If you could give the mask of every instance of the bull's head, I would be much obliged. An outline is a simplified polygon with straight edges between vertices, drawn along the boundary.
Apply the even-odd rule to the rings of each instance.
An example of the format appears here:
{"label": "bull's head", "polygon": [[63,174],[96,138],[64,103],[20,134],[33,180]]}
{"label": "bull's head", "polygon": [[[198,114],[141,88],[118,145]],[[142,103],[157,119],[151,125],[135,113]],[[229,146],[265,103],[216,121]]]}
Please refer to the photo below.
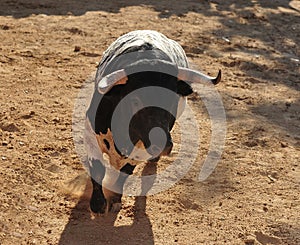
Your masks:
{"label": "bull's head", "polygon": [[[217,84],[221,78],[221,72],[215,77],[210,77],[199,72],[188,68],[178,67],[173,63],[169,61],[158,59],[143,59],[132,63],[123,69],[119,69],[109,73],[97,82],[97,88],[99,93],[104,95],[104,100],[108,106],[112,106],[115,113],[109,115],[112,125],[112,132],[115,142],[115,148],[119,155],[133,157],[134,146],[142,142],[145,149],[147,150],[148,156],[141,157],[148,160],[157,160],[160,156],[169,154],[172,149],[173,145],[170,133],[176,118],[180,113],[178,108],[182,107],[183,98],[192,93],[191,83],[208,83]],[[99,116],[103,117],[104,116],[101,112]]]}

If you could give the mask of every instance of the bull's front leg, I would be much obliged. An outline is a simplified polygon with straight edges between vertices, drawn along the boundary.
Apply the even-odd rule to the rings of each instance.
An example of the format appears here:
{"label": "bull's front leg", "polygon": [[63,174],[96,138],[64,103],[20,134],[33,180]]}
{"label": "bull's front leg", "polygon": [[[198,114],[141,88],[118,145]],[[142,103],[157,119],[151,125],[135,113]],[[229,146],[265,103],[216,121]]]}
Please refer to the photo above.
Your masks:
{"label": "bull's front leg", "polygon": [[103,192],[102,185],[101,186],[105,173],[105,168],[103,164],[98,160],[90,159],[90,173],[93,189],[92,195],[90,201],[90,209],[95,213],[104,213],[106,210],[107,203]]}
{"label": "bull's front leg", "polygon": [[[105,188],[105,186],[103,187],[103,191],[106,199],[107,201],[107,205],[108,211],[117,212],[120,210],[121,206],[121,201],[123,189],[125,182],[129,175],[133,174],[133,173],[135,166],[131,165],[127,163],[125,166],[120,169],[120,172],[118,177],[116,181],[113,186],[113,189],[118,191],[114,192]],[[105,173],[108,174],[109,176],[109,173]]]}

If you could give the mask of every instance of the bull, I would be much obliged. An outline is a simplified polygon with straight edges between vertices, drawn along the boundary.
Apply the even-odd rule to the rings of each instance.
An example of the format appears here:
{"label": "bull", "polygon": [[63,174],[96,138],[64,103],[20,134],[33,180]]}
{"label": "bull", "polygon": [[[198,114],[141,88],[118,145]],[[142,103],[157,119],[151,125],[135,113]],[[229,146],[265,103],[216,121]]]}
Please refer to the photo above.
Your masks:
{"label": "bull", "polygon": [[[182,113],[187,96],[194,92],[190,83],[207,83],[218,84],[221,78],[221,72],[214,78],[197,71],[190,69],[185,52],[178,43],[155,31],[140,30],[128,33],[118,38],[104,53],[98,67],[95,79],[95,89],[86,115],[85,132],[85,140],[88,156],[88,165],[93,188],[90,204],[90,209],[95,213],[102,213],[112,210],[118,210],[121,206],[122,189],[127,177],[132,174],[136,165],[140,162],[157,162],[162,155],[167,155],[171,152],[173,145],[170,132],[174,125],[176,119]],[[110,171],[111,167],[118,172],[117,176]],[[160,91],[169,91],[172,93],[165,93]],[[163,108],[155,105],[163,104]],[[144,91],[139,93],[133,93],[136,91]],[[163,132],[164,137],[160,138]],[[152,88],[162,88],[157,90]]]}

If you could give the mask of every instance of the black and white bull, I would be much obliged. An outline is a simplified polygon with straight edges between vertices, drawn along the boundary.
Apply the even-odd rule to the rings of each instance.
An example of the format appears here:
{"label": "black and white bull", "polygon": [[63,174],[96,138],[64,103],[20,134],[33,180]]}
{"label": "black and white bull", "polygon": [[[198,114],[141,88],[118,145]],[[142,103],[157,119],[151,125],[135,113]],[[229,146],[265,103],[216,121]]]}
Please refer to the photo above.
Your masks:
{"label": "black and white bull", "polygon": [[[106,50],[99,65],[95,80],[95,90],[87,113],[85,135],[85,143],[87,147],[90,174],[93,186],[93,190],[90,202],[90,209],[96,213],[103,213],[112,209],[118,209],[121,203],[122,189],[128,175],[132,174],[135,167],[140,161],[158,161],[160,157],[170,153],[173,145],[170,132],[174,125],[176,118],[181,114],[184,107],[185,97],[192,93],[191,82],[217,84],[221,78],[221,72],[214,78],[188,68],[188,62],[184,51],[178,43],[157,32],[145,30],[131,32],[120,37]],[[107,167],[107,162],[120,174],[116,176],[110,176],[111,171]],[[136,148],[145,150],[142,156],[135,152]],[[115,185],[114,191],[108,190],[110,185]],[[158,133],[150,134],[157,128],[161,129]],[[113,115],[118,107],[118,116]],[[170,91],[171,93],[161,93],[161,91]],[[144,91],[139,94],[133,91]],[[165,136],[160,138],[162,131]],[[163,106],[155,106],[163,103]]]}

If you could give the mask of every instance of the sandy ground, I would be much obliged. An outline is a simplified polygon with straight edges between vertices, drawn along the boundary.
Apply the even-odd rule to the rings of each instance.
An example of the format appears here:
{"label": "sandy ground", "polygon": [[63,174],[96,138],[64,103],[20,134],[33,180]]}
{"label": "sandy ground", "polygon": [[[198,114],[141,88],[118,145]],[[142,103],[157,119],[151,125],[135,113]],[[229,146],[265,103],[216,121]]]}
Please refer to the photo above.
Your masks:
{"label": "sandy ground", "polygon": [[[270,1],[223,1],[219,0],[205,1],[135,1],[131,0],[103,2],[92,0],[77,1],[73,0],[55,1],[3,0],[0,9],[0,86],[1,90],[0,131],[0,244],[243,244],[300,244],[300,92],[299,69],[300,49],[300,2],[284,0]],[[93,217],[89,211],[88,200],[90,185],[74,147],[72,135],[72,117],[74,102],[83,83],[95,70],[102,53],[115,38],[134,29],[154,29],[179,42],[183,47],[194,66],[212,75],[222,68],[223,80],[217,88],[222,97],[227,117],[227,130],[226,143],[222,158],[214,172],[205,182],[197,182],[199,170],[206,156],[210,137],[210,122],[200,98],[195,94],[189,97],[188,103],[196,111],[202,136],[197,161],[185,177],[169,190],[149,197],[124,197],[122,210],[116,214],[109,214],[104,217]],[[179,138],[175,129],[173,136]],[[162,163],[170,161],[167,157]]]}

